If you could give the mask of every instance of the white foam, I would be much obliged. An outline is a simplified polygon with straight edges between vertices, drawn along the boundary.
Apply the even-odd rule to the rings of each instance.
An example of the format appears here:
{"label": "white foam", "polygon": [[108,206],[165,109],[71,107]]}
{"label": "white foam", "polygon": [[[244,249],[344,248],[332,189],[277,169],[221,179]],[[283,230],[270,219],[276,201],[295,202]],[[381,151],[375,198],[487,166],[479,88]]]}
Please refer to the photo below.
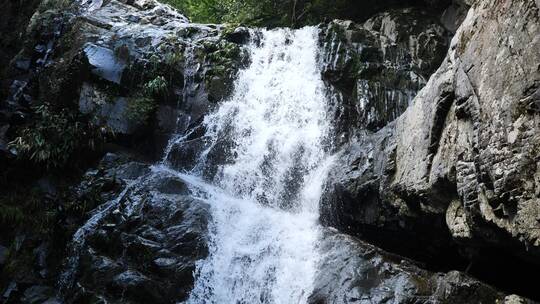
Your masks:
{"label": "white foam", "polygon": [[[252,64],[240,73],[232,97],[221,104],[215,112],[207,116],[204,122],[212,150],[224,138],[229,140],[231,149],[224,152],[233,160],[219,167],[214,180],[209,184],[191,176],[183,176],[212,206],[210,256],[197,265],[196,282],[188,303],[285,303],[305,303],[311,291],[318,259],[317,242],[320,236],[318,226],[318,204],[331,159],[327,157],[327,148],[324,144],[331,131],[324,86],[317,58],[318,29],[311,27],[298,30],[280,29],[262,32],[262,44],[250,46]],[[193,175],[202,175],[208,161],[203,157]]]}

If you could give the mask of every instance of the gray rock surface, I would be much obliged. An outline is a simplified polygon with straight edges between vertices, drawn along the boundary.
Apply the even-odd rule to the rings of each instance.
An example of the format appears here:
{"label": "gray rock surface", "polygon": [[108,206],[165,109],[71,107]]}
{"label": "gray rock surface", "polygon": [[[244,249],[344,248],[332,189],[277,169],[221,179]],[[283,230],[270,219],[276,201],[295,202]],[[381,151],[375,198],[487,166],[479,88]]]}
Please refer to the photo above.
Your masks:
{"label": "gray rock surface", "polygon": [[457,271],[445,273],[432,273],[421,269],[412,262],[395,255],[390,254],[352,237],[340,234],[330,229],[325,231],[320,249],[323,255],[320,268],[316,276],[314,291],[309,298],[309,303],[316,304],[388,303],[512,303],[507,301],[513,300],[519,303],[529,303],[529,301],[514,295],[506,297],[495,289]]}
{"label": "gray rock surface", "polygon": [[[362,14],[362,23],[336,20],[323,28],[324,78],[332,86],[337,108],[336,122],[341,150],[322,204],[323,221],[327,224],[380,243],[414,247],[427,259],[445,259],[445,249],[458,247],[465,258],[474,260],[478,250],[511,250],[516,260],[538,265],[540,241],[540,145],[539,40],[538,1],[526,0],[489,1],[456,0],[440,19],[421,9],[392,9],[373,16]],[[18,75],[12,83],[10,98],[0,109],[0,166],[9,152],[7,145],[15,125],[26,122],[29,107],[44,100],[75,108],[91,122],[112,130],[119,136],[117,143],[142,151],[155,143],[160,153],[170,133],[193,130],[182,145],[174,144],[168,161],[177,168],[189,168],[203,145],[199,124],[205,113],[229,94],[237,71],[248,62],[241,46],[250,39],[248,29],[225,30],[221,25],[194,25],[176,11],[153,0],[119,1],[84,1],[67,10],[39,12],[29,23],[27,47],[13,62]],[[207,255],[208,205],[190,196],[184,180],[167,172],[156,173],[146,164],[106,154],[98,169],[88,171],[80,184],[73,189],[81,213],[91,209],[89,222],[78,230],[62,286],[68,302],[176,303],[185,299],[193,283],[194,263]],[[454,303],[475,302],[527,303],[516,295],[508,296],[460,272],[436,273],[423,270],[412,262],[384,252],[355,238],[328,230],[321,246],[324,256],[310,303]],[[22,236],[21,252],[31,246],[27,273],[5,283],[2,293],[3,301],[56,303],[52,267],[48,242],[29,245]],[[158,78],[166,81],[165,89],[148,89]],[[219,144],[209,157],[222,162]],[[434,0],[432,6],[445,6],[451,2]],[[130,113],[133,105],[146,111]],[[450,45],[446,36],[456,32]],[[69,207],[67,199],[58,209]]]}
{"label": "gray rock surface", "polygon": [[335,95],[343,109],[337,112],[338,131],[354,134],[359,128],[375,131],[383,127],[389,122],[395,119],[405,111],[418,91],[425,85],[429,77],[441,63],[448,46],[447,32],[429,13],[417,8],[406,8],[379,13],[361,24],[336,20],[330,23],[321,34],[322,50],[324,57],[323,77],[336,89]]}
{"label": "gray rock surface", "polygon": [[340,158],[330,180],[334,182],[322,208],[328,224],[380,241],[385,237],[396,244],[420,241],[415,245],[417,253],[436,248],[435,252],[445,252],[441,248],[458,244],[467,258],[473,258],[477,250],[488,247],[494,252],[511,251],[517,257],[536,265],[540,251],[540,133],[539,88],[540,36],[539,9],[537,1],[475,1],[453,39],[448,53],[441,66],[415,98],[412,104],[397,120],[374,132],[360,128],[358,136],[343,146]]}
{"label": "gray rock surface", "polygon": [[66,302],[78,302],[90,299],[109,302],[120,301],[124,303],[174,303],[185,300],[193,285],[195,263],[207,256],[207,227],[210,216],[207,204],[190,196],[187,186],[180,178],[165,171],[155,172],[140,163],[129,162],[109,169],[111,174],[120,179],[125,186],[119,197],[115,197],[95,210],[88,222],[77,231],[72,245],[73,250],[66,261],[65,270],[62,276],[61,285]]}
{"label": "gray rock surface", "polygon": [[14,61],[14,65],[31,60],[23,75],[15,75],[8,104],[0,104],[0,149],[7,153],[6,144],[16,129],[15,118],[19,117],[18,125],[27,121],[31,107],[46,101],[51,104],[71,107],[73,103],[78,103],[79,112],[87,117],[91,124],[115,134],[122,145],[131,145],[143,153],[155,157],[162,151],[168,137],[177,130],[181,132],[198,123],[209,108],[229,94],[237,71],[246,64],[247,57],[241,45],[249,39],[249,33],[239,28],[236,39],[221,25],[192,24],[184,16],[169,6],[153,0],[126,2],[113,0],[75,3],[64,9],[36,12],[28,29],[28,38],[23,49]]}
{"label": "gray rock surface", "polygon": [[97,46],[89,42],[84,48],[84,53],[89,63],[92,67],[92,72],[98,76],[106,80],[119,84],[121,80],[123,71],[126,65],[125,61],[121,58],[117,57],[112,50],[103,47]]}
{"label": "gray rock surface", "polygon": [[[106,300],[110,302],[155,303],[174,303],[185,299],[192,285],[195,262],[206,255],[206,231],[208,213],[206,204],[190,196],[183,181],[167,174],[152,175],[148,165],[139,160],[161,157],[164,145],[172,132],[182,132],[199,124],[202,116],[218,101],[227,96],[236,72],[245,62],[242,46],[224,35],[223,26],[193,24],[168,6],[155,1],[135,1],[127,3],[114,1],[76,2],[69,8],[36,13],[30,25],[26,45],[20,56],[31,54],[32,61],[23,81],[15,80],[17,90],[8,103],[0,103],[0,148],[4,151],[9,136],[13,136],[14,117],[21,112],[21,124],[26,123],[29,104],[23,97],[31,93],[37,103],[45,100],[57,107],[65,107],[88,119],[84,123],[91,123],[114,132],[115,138],[107,149],[114,151],[136,150],[137,154],[126,157],[108,153],[95,169],[88,170],[80,183],[53,197],[57,210],[54,220],[63,233],[54,232],[54,236],[76,232],[73,244],[66,239],[54,240],[58,250],[40,251],[43,235],[27,237],[17,256],[8,261],[17,272],[6,277],[0,266],[0,287],[3,297],[0,301],[8,303],[57,301],[54,297],[60,287],[67,303]],[[129,187],[140,176],[148,176],[144,183]],[[43,61],[38,71],[33,58]],[[4,158],[0,156],[0,166],[4,169]],[[61,246],[66,246],[70,252],[66,255]],[[149,104],[147,112],[138,110]],[[77,177],[67,183],[79,183]],[[60,264],[67,257],[65,265]]]}
{"label": "gray rock surface", "polygon": [[[81,86],[79,103],[82,111],[95,116],[97,120],[117,133],[137,136],[148,122],[148,118],[157,121],[156,138],[168,138],[167,134],[177,130],[185,130],[189,125],[177,124],[177,122],[197,122],[212,104],[222,99],[229,93],[235,73],[240,68],[243,54],[238,44],[229,41],[222,31],[223,26],[193,24],[170,7],[154,1],[135,2],[131,5],[115,1],[85,8],[70,34],[85,42],[82,48],[90,70],[98,79],[92,77],[85,79]],[[165,91],[150,92],[156,79],[164,79]],[[103,80],[113,84],[102,85]],[[135,109],[148,109],[146,113]]]}

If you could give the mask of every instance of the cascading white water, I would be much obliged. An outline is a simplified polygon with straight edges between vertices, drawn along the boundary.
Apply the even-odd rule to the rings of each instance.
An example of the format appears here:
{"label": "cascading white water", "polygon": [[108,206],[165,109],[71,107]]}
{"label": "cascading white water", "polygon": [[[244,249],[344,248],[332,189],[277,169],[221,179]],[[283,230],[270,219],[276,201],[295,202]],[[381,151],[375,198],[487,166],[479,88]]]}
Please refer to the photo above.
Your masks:
{"label": "cascading white water", "polygon": [[[308,27],[298,30],[281,29],[262,31],[260,43],[250,45],[251,65],[239,74],[232,97],[222,103],[215,112],[207,116],[204,122],[210,147],[201,157],[198,165],[189,176],[183,177],[199,190],[212,207],[213,221],[211,227],[210,256],[197,266],[195,287],[187,303],[305,303],[311,291],[318,256],[316,247],[319,236],[318,223],[318,204],[327,170],[330,164],[327,141],[331,128],[324,87],[317,57],[318,43],[318,32],[316,28]],[[208,165],[206,155],[225,139],[229,150],[219,152],[227,155],[228,163],[219,166],[211,185],[197,181],[197,176],[203,176]]]}

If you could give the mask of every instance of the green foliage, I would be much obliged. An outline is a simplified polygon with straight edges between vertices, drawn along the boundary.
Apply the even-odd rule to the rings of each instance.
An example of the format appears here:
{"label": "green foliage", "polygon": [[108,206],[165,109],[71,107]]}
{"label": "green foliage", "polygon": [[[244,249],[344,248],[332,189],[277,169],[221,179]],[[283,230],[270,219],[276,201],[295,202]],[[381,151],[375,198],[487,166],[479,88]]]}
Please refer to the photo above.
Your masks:
{"label": "green foliage", "polygon": [[167,94],[168,88],[168,84],[166,80],[163,76],[157,76],[157,77],[150,81],[145,84],[144,85],[144,92],[146,96],[157,97],[161,97]]}
{"label": "green foliage", "polygon": [[246,25],[271,27],[282,26],[289,26],[296,27],[309,24],[316,24],[322,22],[326,19],[342,18],[347,19],[354,19],[357,15],[361,15],[367,10],[378,5],[374,0],[367,3],[362,3],[352,0],[336,0],[332,1],[322,0],[161,0],[179,9],[190,18],[193,22],[206,23],[241,23]]}
{"label": "green foliage", "polygon": [[45,0],[40,3],[38,10],[40,12],[44,12],[48,10],[58,10],[65,9],[69,7],[71,3],[71,1],[67,0]]}
{"label": "green foliage", "polygon": [[128,105],[126,114],[129,119],[133,121],[140,121],[147,122],[156,107],[155,99],[143,96],[142,96],[140,97],[136,97],[131,100]]}
{"label": "green foliage", "polygon": [[285,22],[280,14],[292,2],[287,0],[264,0],[260,1],[254,0],[162,0],[165,2],[180,9],[194,22],[207,23],[243,23],[251,25],[262,25],[269,24],[278,25]]}
{"label": "green foliage", "polygon": [[24,225],[25,227],[39,231],[44,231],[51,219],[50,215],[53,214],[44,208],[42,196],[36,189],[29,189],[17,188],[1,196],[0,197],[0,227],[4,226],[11,227],[16,227]]}
{"label": "green foliage", "polygon": [[77,151],[94,150],[103,141],[105,136],[100,129],[88,124],[82,123],[80,118],[66,109],[55,112],[48,104],[44,104],[33,109],[36,116],[33,124],[19,131],[19,135],[15,140],[10,143],[10,147],[15,149],[20,159],[25,160],[29,160],[37,164],[45,166],[46,169],[60,168],[65,167]]}
{"label": "green foliage", "polygon": [[131,99],[128,105],[127,112],[127,116],[130,120],[146,122],[150,119],[151,115],[155,110],[157,106],[157,100],[167,97],[168,91],[168,83],[164,76],[158,76],[144,84],[141,92],[143,93]]}
{"label": "green foliage", "polygon": [[8,225],[16,225],[22,223],[24,219],[24,214],[23,212],[19,207],[6,205],[0,203],[0,223]]}
{"label": "green foliage", "polygon": [[181,64],[184,60],[184,55],[182,51],[181,50],[177,50],[175,51],[166,53],[165,56],[164,60],[165,64],[169,66],[173,66]]}
{"label": "green foliage", "polygon": [[15,245],[13,243],[10,249],[9,247],[7,262],[3,269],[4,273],[9,277],[15,277],[19,276],[23,277],[33,273],[32,267],[35,263],[33,252],[29,250],[22,251],[18,252],[14,249]]}

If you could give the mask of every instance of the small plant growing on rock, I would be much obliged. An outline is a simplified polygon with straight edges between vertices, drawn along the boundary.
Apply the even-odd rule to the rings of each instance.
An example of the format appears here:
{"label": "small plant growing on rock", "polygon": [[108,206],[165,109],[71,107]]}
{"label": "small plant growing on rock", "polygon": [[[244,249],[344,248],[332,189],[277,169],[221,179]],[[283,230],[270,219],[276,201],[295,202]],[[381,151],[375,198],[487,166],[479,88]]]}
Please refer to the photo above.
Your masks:
{"label": "small plant growing on rock", "polygon": [[81,119],[75,114],[65,109],[55,112],[47,103],[34,108],[34,114],[37,116],[34,123],[20,130],[18,137],[10,143],[10,147],[16,152],[19,158],[23,159],[27,159],[37,164],[42,165],[47,169],[61,168],[67,165],[77,151],[83,151],[88,149],[93,150],[97,149],[98,144],[104,141],[106,135],[103,130],[92,125],[83,123]]}
{"label": "small plant growing on rock", "polygon": [[172,51],[165,54],[165,59],[164,57],[165,64],[166,64],[170,66],[175,66],[180,64],[185,60],[183,52],[179,49],[178,50]]}
{"label": "small plant growing on rock", "polygon": [[136,97],[131,100],[130,101],[127,107],[127,117],[132,121],[141,121],[145,122],[149,120],[152,114],[156,107],[156,103],[155,103],[154,99],[144,96],[139,96],[141,97]]}
{"label": "small plant growing on rock", "polygon": [[156,98],[162,97],[166,95],[168,90],[168,84],[166,80],[163,76],[157,76],[156,78],[148,82],[144,85],[144,94],[149,97],[158,97]]}
{"label": "small plant growing on rock", "polygon": [[131,99],[130,103],[128,104],[127,113],[128,118],[133,121],[141,121],[145,122],[149,120],[157,105],[157,100],[163,98],[167,95],[168,91],[168,83],[163,76],[158,76],[150,81],[144,84],[142,89],[142,93]]}
{"label": "small plant growing on rock", "polygon": [[24,218],[24,215],[20,208],[16,206],[12,206],[5,204],[2,202],[0,202],[0,224],[11,225],[17,225],[23,222]]}
{"label": "small plant growing on rock", "polygon": [[24,224],[27,228],[34,229],[41,232],[45,232],[46,228],[51,221],[54,214],[54,210],[50,210],[51,205],[45,206],[43,195],[35,188],[28,189],[17,187],[15,186],[10,192],[0,195],[0,227],[16,227]]}
{"label": "small plant growing on rock", "polygon": [[60,10],[65,9],[69,7],[71,3],[71,1],[67,0],[46,0],[41,2],[38,8],[38,12],[44,12],[50,10]]}

